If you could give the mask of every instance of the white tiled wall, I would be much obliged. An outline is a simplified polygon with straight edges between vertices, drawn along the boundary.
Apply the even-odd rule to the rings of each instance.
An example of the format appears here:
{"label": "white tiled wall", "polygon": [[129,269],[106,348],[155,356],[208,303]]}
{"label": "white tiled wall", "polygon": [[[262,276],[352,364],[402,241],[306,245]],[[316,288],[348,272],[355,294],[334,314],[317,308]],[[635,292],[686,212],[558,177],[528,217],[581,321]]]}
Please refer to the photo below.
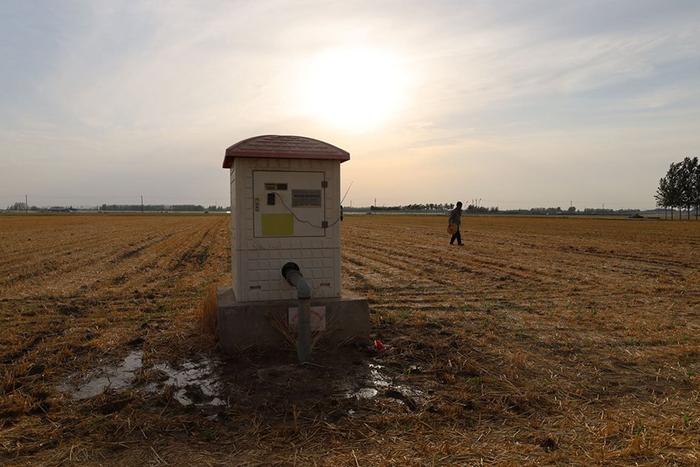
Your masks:
{"label": "white tiled wall", "polygon": [[305,278],[312,284],[314,297],[336,297],[340,295],[340,222],[327,229],[325,237],[254,238],[254,227],[253,170],[323,171],[328,185],[325,191],[326,218],[330,224],[340,216],[340,163],[336,161],[319,161],[300,159],[265,159],[237,158],[231,169],[231,210],[232,271],[234,292],[238,301],[256,301],[296,298],[296,291],[281,277],[281,268],[288,261],[298,263]]}

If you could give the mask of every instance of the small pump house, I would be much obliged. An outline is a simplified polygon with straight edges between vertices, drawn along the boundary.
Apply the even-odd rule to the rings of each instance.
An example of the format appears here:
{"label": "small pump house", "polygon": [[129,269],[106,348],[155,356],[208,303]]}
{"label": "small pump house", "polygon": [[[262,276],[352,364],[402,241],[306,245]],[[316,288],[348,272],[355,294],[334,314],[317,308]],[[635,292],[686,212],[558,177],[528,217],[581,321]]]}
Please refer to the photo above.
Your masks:
{"label": "small pump house", "polygon": [[312,286],[314,297],[340,297],[340,164],[350,158],[349,153],[330,144],[307,137],[266,135],[246,139],[231,146],[226,150],[223,167],[230,170],[232,220],[231,225],[233,289],[236,300],[242,302],[287,299],[295,298],[295,292],[280,274],[281,266],[290,261],[299,265]]}
{"label": "small pump house", "polygon": [[315,333],[314,343],[330,342],[334,347],[347,342],[367,342],[369,337],[369,307],[365,298],[341,295],[340,232],[341,213],[340,198],[340,164],[350,159],[349,153],[330,144],[308,137],[265,135],[242,140],[226,149],[223,166],[230,170],[231,204],[232,286],[219,289],[217,295],[217,332],[221,349],[228,354],[252,347],[284,348],[289,344],[289,336],[296,336],[299,361],[307,361],[311,351],[311,333]]}

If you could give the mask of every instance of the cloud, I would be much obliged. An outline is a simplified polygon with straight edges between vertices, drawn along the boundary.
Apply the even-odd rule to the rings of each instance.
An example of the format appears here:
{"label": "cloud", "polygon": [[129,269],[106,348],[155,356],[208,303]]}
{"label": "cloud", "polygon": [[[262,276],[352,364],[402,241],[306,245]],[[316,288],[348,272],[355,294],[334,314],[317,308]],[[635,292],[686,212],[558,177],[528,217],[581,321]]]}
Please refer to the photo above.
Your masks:
{"label": "cloud", "polygon": [[[8,203],[28,188],[68,199],[81,176],[99,179],[103,183],[81,182],[95,199],[134,191],[147,183],[159,197],[196,202],[195,198],[226,199],[225,174],[219,168],[223,148],[242,138],[259,133],[300,133],[325,139],[351,151],[354,160],[343,169],[354,181],[355,198],[394,197],[399,202],[464,197],[463,192],[512,204],[568,198],[573,185],[581,202],[597,203],[601,193],[636,206],[649,205],[659,167],[697,148],[700,138],[691,127],[699,118],[700,86],[694,78],[700,70],[700,5],[696,2],[480,2],[357,2],[305,3],[276,1],[244,2],[143,2],[80,2],[64,5],[20,3],[3,7],[0,23],[0,60],[11,65],[0,77],[0,203]],[[358,48],[390,51],[404,80],[400,106],[378,127],[346,132],[304,111],[301,81],[314,58],[325,51]],[[608,167],[625,167],[641,153],[646,162],[636,171],[618,171],[615,178],[599,174]],[[570,168],[597,180],[587,188]],[[376,175],[385,170],[394,174],[391,181]],[[36,177],[41,167],[51,172]]]}

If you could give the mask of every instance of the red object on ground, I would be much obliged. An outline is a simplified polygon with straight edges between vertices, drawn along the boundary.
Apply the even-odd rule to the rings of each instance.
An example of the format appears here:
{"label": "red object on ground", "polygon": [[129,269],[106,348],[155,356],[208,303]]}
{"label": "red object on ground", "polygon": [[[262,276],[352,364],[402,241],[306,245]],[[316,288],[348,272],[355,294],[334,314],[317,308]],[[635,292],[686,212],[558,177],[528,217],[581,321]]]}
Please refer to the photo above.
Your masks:
{"label": "red object on ground", "polygon": [[381,351],[380,352],[385,350],[385,347],[381,340],[377,339],[375,340],[374,341],[374,346],[377,351]]}

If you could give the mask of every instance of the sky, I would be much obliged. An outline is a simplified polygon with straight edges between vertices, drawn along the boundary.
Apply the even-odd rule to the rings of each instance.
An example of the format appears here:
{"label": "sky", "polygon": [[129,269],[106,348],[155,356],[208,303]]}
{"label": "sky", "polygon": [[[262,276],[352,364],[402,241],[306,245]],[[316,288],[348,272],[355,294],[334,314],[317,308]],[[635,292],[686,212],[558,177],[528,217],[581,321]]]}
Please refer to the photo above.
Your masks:
{"label": "sky", "polygon": [[479,1],[186,1],[7,1],[0,2],[0,208],[29,197],[30,205],[96,205],[104,203],[136,203],[169,204],[187,203],[228,205],[228,172],[221,167],[225,149],[239,140],[262,134],[296,134],[323,140],[349,151],[352,159],[342,165],[343,192],[350,186],[345,205],[380,205],[481,200],[482,205],[507,209],[536,206],[635,208],[654,207],[653,192],[671,162],[700,153],[700,2],[695,0]]}

